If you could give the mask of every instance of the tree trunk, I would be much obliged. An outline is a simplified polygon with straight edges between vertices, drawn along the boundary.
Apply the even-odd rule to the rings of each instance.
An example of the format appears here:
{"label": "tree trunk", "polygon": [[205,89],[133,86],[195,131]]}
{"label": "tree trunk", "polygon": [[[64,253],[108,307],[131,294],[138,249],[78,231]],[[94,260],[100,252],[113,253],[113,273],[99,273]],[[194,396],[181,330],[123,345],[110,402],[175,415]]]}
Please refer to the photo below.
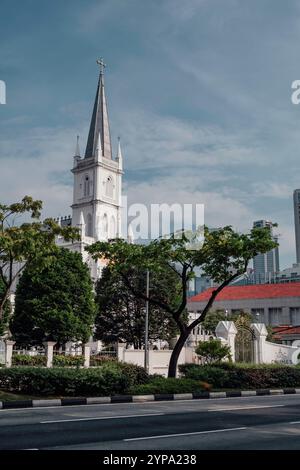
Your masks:
{"label": "tree trunk", "polygon": [[170,359],[168,373],[168,377],[171,377],[175,378],[176,377],[177,365],[178,359],[185,342],[189,335],[189,331],[186,331],[181,333],[179,338],[174,348]]}

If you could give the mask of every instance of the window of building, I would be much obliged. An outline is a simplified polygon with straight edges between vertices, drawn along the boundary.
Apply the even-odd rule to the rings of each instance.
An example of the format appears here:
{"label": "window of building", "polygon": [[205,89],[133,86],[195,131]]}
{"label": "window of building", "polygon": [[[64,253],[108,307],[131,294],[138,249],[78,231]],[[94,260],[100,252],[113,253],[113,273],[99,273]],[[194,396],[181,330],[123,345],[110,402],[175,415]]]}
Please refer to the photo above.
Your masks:
{"label": "window of building", "polygon": [[280,325],[282,322],[281,323],[282,313],[282,308],[269,308],[269,323],[274,326]]}
{"label": "window of building", "polygon": [[108,232],[108,219],[107,214],[104,214],[102,218],[102,229],[104,236],[107,236]]}
{"label": "window of building", "polygon": [[264,321],[264,308],[254,308],[250,310],[254,321],[258,323],[263,323]]}
{"label": "window of building", "polygon": [[84,178],[84,195],[85,197],[90,195],[90,180],[88,175],[87,174]]}
{"label": "window of building", "polygon": [[109,233],[109,237],[111,238],[115,238],[116,236],[116,224],[114,216],[111,216],[110,220]]}
{"label": "window of building", "polygon": [[112,177],[110,176],[109,176],[106,181],[106,196],[107,196],[111,198],[113,197],[113,190],[114,186]]}
{"label": "window of building", "polygon": [[293,307],[295,308],[290,308],[290,312],[292,325],[296,325],[299,326],[300,324],[300,307]]}
{"label": "window of building", "polygon": [[86,232],[86,236],[92,237],[93,235],[92,217],[92,216],[93,215],[89,214],[87,216]]}

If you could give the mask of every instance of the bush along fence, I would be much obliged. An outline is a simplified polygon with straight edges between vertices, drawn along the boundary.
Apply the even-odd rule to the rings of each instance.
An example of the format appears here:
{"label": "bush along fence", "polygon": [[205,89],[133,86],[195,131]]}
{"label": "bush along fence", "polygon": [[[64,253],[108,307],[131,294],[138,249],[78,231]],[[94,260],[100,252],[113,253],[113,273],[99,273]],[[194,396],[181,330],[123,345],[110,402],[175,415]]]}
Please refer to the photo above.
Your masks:
{"label": "bush along fence", "polygon": [[50,368],[53,367],[84,367],[88,368],[91,365],[95,366],[101,364],[101,358],[99,357],[94,358],[90,356],[90,346],[86,344],[82,347],[82,355],[62,354],[57,354],[54,350],[55,342],[44,342],[44,350],[43,354],[37,354],[35,355],[23,353],[20,354],[13,350],[15,342],[10,340],[4,340],[3,343],[4,347],[2,356],[0,358],[0,365],[3,365],[8,368],[14,366],[38,366]]}

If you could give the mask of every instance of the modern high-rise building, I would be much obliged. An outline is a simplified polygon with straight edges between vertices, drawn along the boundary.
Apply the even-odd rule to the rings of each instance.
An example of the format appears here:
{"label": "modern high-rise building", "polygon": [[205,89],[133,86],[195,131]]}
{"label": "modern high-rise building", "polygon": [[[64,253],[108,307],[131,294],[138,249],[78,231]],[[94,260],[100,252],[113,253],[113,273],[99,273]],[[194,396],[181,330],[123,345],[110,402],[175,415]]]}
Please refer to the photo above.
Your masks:
{"label": "modern high-rise building", "polygon": [[295,232],[296,252],[296,257],[297,263],[300,263],[300,189],[296,189],[293,194],[294,210],[294,214]]}
{"label": "modern high-rise building", "polygon": [[[275,273],[279,271],[279,250],[278,246],[263,254],[261,253],[254,257],[253,262],[254,275],[255,279],[255,283],[262,283],[271,282],[272,278],[273,278]],[[260,220],[253,223],[253,227],[268,227],[271,233],[272,237],[275,242],[278,242],[278,237],[275,235],[273,235],[273,226],[272,222],[264,220]]]}

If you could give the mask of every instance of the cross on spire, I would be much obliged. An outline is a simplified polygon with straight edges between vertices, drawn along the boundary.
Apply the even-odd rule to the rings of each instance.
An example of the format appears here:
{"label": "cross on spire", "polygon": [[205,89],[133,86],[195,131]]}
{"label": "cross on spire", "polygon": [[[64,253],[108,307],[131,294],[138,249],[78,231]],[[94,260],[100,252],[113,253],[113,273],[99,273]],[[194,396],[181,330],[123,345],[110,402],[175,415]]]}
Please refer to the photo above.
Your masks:
{"label": "cross on spire", "polygon": [[106,66],[105,62],[104,64],[104,59],[102,58],[98,59],[97,58],[96,62],[100,67],[100,75],[103,75],[104,74],[104,70]]}

